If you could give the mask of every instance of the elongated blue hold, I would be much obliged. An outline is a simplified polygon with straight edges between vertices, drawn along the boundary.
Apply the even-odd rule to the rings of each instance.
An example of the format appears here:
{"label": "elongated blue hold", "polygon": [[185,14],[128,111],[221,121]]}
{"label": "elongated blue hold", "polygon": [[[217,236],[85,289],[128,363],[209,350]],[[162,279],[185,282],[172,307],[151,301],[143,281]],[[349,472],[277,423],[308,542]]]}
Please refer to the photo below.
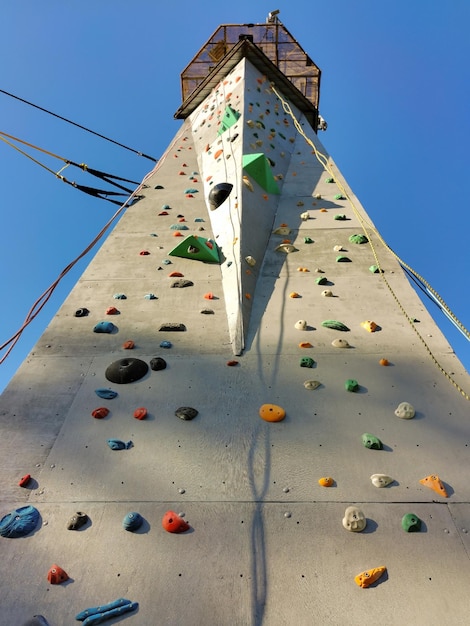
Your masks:
{"label": "elongated blue hold", "polygon": [[138,607],[138,603],[130,603],[125,605],[124,605],[106,612],[93,615],[87,618],[83,622],[83,626],[90,626],[101,623],[105,621],[114,617],[118,617],[123,614],[132,611],[136,610]]}
{"label": "elongated blue hold", "polygon": [[93,615],[103,613],[126,605],[133,604],[130,600],[123,598],[118,599],[105,605],[94,607],[89,608],[82,611],[76,615],[75,619],[79,621],[84,621],[88,617]]}
{"label": "elongated blue hold", "polygon": [[95,392],[100,398],[107,399],[113,399],[118,396],[118,392],[115,391],[110,389],[104,388],[100,388],[95,390]]}
{"label": "elongated blue hold", "polygon": [[108,439],[107,442],[108,446],[113,450],[121,450],[128,449],[133,446],[133,442],[129,441],[126,443],[120,440],[116,439]]}
{"label": "elongated blue hold", "polygon": [[35,529],[39,520],[39,512],[34,506],[29,505],[16,509],[14,509],[0,520],[0,535],[7,538],[14,538],[26,536]]}

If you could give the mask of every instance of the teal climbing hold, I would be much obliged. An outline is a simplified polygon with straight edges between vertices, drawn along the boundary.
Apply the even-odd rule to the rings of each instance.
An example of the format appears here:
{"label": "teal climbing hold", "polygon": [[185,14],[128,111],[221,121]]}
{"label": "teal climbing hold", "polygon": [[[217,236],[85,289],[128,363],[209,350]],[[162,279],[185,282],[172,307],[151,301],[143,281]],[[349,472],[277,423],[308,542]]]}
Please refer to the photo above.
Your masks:
{"label": "teal climbing hold", "polygon": [[121,293],[117,293],[112,297],[115,299],[119,299],[123,300],[127,299],[127,296],[125,294]]}
{"label": "teal climbing hold", "polygon": [[171,230],[189,230],[188,226],[184,224],[180,224],[172,224],[170,227]]}
{"label": "teal climbing hold", "polygon": [[172,347],[172,343],[169,341],[165,340],[159,343],[160,347],[167,349],[170,349]]}
{"label": "teal climbing hold", "polygon": [[383,445],[379,438],[369,433],[364,433],[362,436],[362,442],[365,447],[369,449],[381,450],[383,447]]}
{"label": "teal climbing hold", "polygon": [[77,614],[75,619],[82,622],[83,626],[91,626],[113,618],[118,617],[125,613],[136,610],[138,607],[138,603],[130,601],[124,598],[119,598],[118,600],[102,606],[89,608]]}
{"label": "teal climbing hold", "polygon": [[198,190],[194,188],[188,188],[183,192],[186,194],[191,194],[198,193],[199,190]]}
{"label": "teal climbing hold", "polygon": [[100,398],[107,399],[113,399],[118,396],[117,392],[113,390],[105,388],[100,388],[95,390],[95,392]]}
{"label": "teal climbing hold", "polygon": [[35,507],[28,505],[14,510],[3,517],[0,521],[0,536],[7,538],[16,538],[25,536],[35,529],[39,520],[39,512]]}
{"label": "teal climbing hold", "polygon": [[98,323],[97,323],[93,329],[93,332],[98,333],[112,333],[116,328],[116,326],[111,322],[102,321]]}
{"label": "teal climbing hold", "polygon": [[368,239],[365,235],[361,234],[354,234],[349,237],[349,240],[351,243],[360,244],[368,243]]}
{"label": "teal climbing hold", "polygon": [[148,300],[153,300],[157,299],[157,297],[156,295],[152,293],[149,293],[144,295],[144,298]]}
{"label": "teal climbing hold", "polygon": [[132,441],[124,442],[118,439],[108,439],[107,442],[108,446],[113,450],[122,450],[131,448],[133,446],[133,442]]}
{"label": "teal climbing hold", "polygon": [[139,512],[128,512],[124,518],[122,524],[124,529],[128,531],[133,532],[137,530],[141,527],[143,523],[143,519]]}

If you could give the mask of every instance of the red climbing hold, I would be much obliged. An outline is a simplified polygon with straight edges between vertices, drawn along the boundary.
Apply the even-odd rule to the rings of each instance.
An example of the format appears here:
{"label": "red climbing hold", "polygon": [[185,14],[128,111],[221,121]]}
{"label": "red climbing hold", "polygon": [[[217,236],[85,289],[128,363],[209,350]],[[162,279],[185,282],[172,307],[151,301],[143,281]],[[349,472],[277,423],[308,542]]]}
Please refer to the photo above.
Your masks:
{"label": "red climbing hold", "polygon": [[47,578],[50,584],[60,584],[68,580],[70,578],[67,574],[59,565],[53,564],[49,570],[47,574]]}
{"label": "red climbing hold", "polygon": [[164,515],[162,521],[162,525],[164,529],[168,532],[173,533],[181,533],[187,531],[190,527],[188,523],[180,516],[176,513],[172,511],[167,511]]}
{"label": "red climbing hold", "polygon": [[145,256],[150,254],[151,253],[147,250],[143,250],[138,253],[142,256]]}
{"label": "red climbing hold", "polygon": [[180,272],[176,271],[169,273],[169,277],[181,277],[185,276]]}
{"label": "red climbing hold", "polygon": [[185,197],[189,198],[193,198],[194,196],[193,194],[189,193],[185,195],[187,196]]}
{"label": "red climbing hold", "polygon": [[214,299],[214,294],[211,292],[209,292],[204,295],[204,298],[210,300]]}
{"label": "red climbing hold", "polygon": [[122,347],[127,350],[132,349],[136,346],[135,345],[134,341],[130,340],[128,340],[123,343]]}
{"label": "red climbing hold", "polygon": [[142,420],[146,419],[147,415],[147,409],[143,407],[140,407],[134,411],[134,418],[139,419],[137,420]]}
{"label": "red climbing hold", "polygon": [[111,306],[106,309],[106,314],[109,315],[115,315],[119,313],[118,309],[116,307],[112,306]]}
{"label": "red climbing hold", "polygon": [[31,479],[31,475],[29,474],[27,474],[23,476],[18,483],[18,484],[20,487],[24,487],[28,484]]}
{"label": "red climbing hold", "polygon": [[236,360],[230,360],[228,361],[227,362],[227,366],[233,367],[238,365],[239,362]]}
{"label": "red climbing hold", "polygon": [[94,410],[93,410],[91,414],[94,418],[98,419],[102,419],[106,417],[109,413],[109,409],[105,407],[100,407]]}
{"label": "red climbing hold", "polygon": [[161,211],[161,212],[157,214],[160,216],[166,216],[170,214],[166,211]]}
{"label": "red climbing hold", "polygon": [[181,237],[183,236],[181,232],[179,231],[175,231],[173,235],[175,237]]}
{"label": "red climbing hold", "polygon": [[186,222],[186,219],[183,217],[182,217],[177,221],[181,223],[182,222]]}

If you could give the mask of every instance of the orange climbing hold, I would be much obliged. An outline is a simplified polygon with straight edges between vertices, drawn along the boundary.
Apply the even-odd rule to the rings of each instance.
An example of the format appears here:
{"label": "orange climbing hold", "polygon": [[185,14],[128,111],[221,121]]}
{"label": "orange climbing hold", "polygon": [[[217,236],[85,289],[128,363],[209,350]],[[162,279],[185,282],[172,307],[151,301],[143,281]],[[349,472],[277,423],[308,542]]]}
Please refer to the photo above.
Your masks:
{"label": "orange climbing hold", "polygon": [[185,276],[180,272],[176,271],[169,273],[169,277],[181,277]]}
{"label": "orange climbing hold", "polygon": [[278,422],[283,420],[286,415],[286,411],[282,407],[272,404],[265,404],[260,407],[259,412],[260,417],[264,420],[270,422]]}
{"label": "orange climbing hold", "polygon": [[299,293],[295,292],[291,292],[289,295],[290,298],[299,298],[301,297]]}
{"label": "orange climbing hold", "polygon": [[319,211],[322,212],[328,212],[326,208],[320,208]]}
{"label": "orange climbing hold", "polygon": [[374,332],[378,328],[377,324],[373,321],[369,320],[366,320],[360,324],[363,328],[369,332]]}
{"label": "orange climbing hold", "polygon": [[214,155],[214,159],[218,159],[223,153],[223,151],[224,150],[220,149],[216,151]]}
{"label": "orange climbing hold", "polygon": [[189,525],[183,518],[173,511],[167,511],[164,515],[162,521],[162,525],[164,529],[168,532],[173,533],[181,533],[187,531],[190,527]]}
{"label": "orange climbing hold", "polygon": [[173,235],[175,237],[181,237],[183,236],[181,232],[179,231],[175,231]]}
{"label": "orange climbing hold", "polygon": [[204,295],[204,298],[210,300],[214,299],[214,294],[211,292],[209,292]]}
{"label": "orange climbing hold", "polygon": [[355,576],[355,580],[356,584],[362,588],[366,588],[378,580],[386,571],[386,566],[380,566],[365,571]]}
{"label": "orange climbing hold", "polygon": [[301,342],[300,344],[299,342],[299,347],[302,348],[311,348],[313,347],[311,343],[309,342]]}
{"label": "orange climbing hold", "polygon": [[329,487],[333,486],[334,482],[334,479],[331,477],[322,477],[318,480],[318,484],[323,487]]}
{"label": "orange climbing hold", "polygon": [[70,578],[67,574],[59,565],[53,564],[49,570],[47,574],[47,578],[50,584],[60,584],[68,580]]}
{"label": "orange climbing hold", "polygon": [[380,358],[379,364],[383,366],[388,366],[390,364],[388,360],[389,359],[383,358],[381,360]]}
{"label": "orange climbing hold", "polygon": [[418,481],[422,484],[432,489],[442,497],[449,497],[443,483],[437,475],[430,475]]}
{"label": "orange climbing hold", "polygon": [[105,407],[100,407],[94,410],[93,410],[91,414],[94,418],[98,419],[102,419],[106,417],[109,413],[109,409]]}
{"label": "orange climbing hold", "polygon": [[135,345],[134,341],[130,340],[126,340],[122,345],[123,349],[129,350],[130,349],[134,349]]}
{"label": "orange climbing hold", "polygon": [[146,408],[142,407],[135,409],[133,416],[134,414],[134,418],[139,419],[137,420],[142,420],[146,419],[148,413]]}

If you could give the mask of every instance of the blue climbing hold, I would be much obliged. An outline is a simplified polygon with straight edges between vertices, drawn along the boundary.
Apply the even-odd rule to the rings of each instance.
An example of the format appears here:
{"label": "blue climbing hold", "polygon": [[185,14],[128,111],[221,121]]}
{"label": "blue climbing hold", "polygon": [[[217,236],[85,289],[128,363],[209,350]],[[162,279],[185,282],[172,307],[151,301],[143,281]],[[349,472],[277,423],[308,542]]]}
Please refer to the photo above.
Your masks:
{"label": "blue climbing hold", "polygon": [[153,300],[157,299],[157,296],[154,295],[156,294],[150,293],[144,295],[144,298],[148,300]]}
{"label": "blue climbing hold", "polygon": [[111,322],[103,321],[101,321],[93,328],[93,332],[98,333],[111,333],[115,330],[116,326]]}
{"label": "blue climbing hold", "polygon": [[125,294],[121,293],[117,293],[112,297],[115,299],[119,299],[123,300],[127,299],[127,296]]}
{"label": "blue climbing hold", "polygon": [[172,343],[169,341],[165,340],[160,343],[160,347],[168,349],[172,347]]}
{"label": "blue climbing hold", "polygon": [[115,391],[110,389],[104,388],[100,388],[95,390],[96,396],[97,394],[100,398],[107,399],[114,399],[119,394]]}
{"label": "blue climbing hold", "polygon": [[105,605],[89,608],[82,611],[75,616],[75,619],[83,622],[83,626],[88,626],[92,624],[96,624],[111,618],[116,617],[124,613],[137,609],[139,603],[132,602],[124,598],[120,598]]}
{"label": "blue climbing hold", "polygon": [[191,194],[198,193],[198,190],[194,188],[187,188],[189,189],[185,189],[184,193],[187,194]]}
{"label": "blue climbing hold", "polygon": [[14,510],[9,513],[0,520],[0,535],[7,538],[15,538],[25,536],[34,530],[39,520],[39,512],[34,506],[29,505]]}
{"label": "blue climbing hold", "polygon": [[107,442],[108,446],[113,450],[122,450],[131,448],[133,446],[133,442],[129,441],[126,443],[120,440],[116,439],[108,439]]}
{"label": "blue climbing hold", "polygon": [[125,530],[132,532],[138,530],[141,526],[143,522],[142,516],[137,512],[128,512],[124,518],[122,524]]}

